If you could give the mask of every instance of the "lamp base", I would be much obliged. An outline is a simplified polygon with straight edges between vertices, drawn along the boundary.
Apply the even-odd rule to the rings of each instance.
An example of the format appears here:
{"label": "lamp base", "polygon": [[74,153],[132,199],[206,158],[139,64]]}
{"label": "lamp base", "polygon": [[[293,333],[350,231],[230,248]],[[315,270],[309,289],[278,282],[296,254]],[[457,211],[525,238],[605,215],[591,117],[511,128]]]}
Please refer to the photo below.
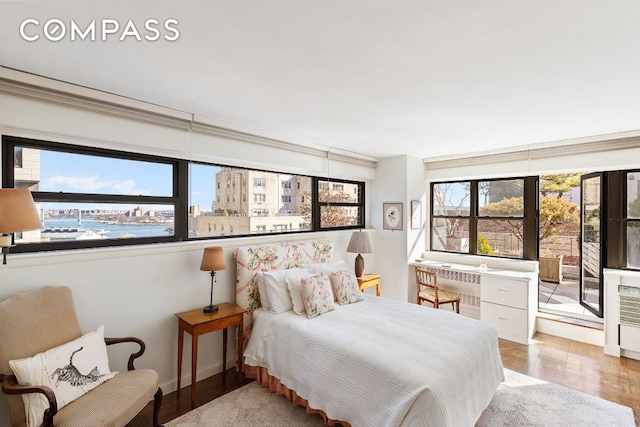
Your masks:
{"label": "lamp base", "polygon": [[203,310],[204,313],[216,313],[218,310],[218,306],[216,305],[211,305],[204,307]]}
{"label": "lamp base", "polygon": [[364,261],[363,257],[359,254],[358,254],[355,260],[355,269],[354,267],[356,277],[362,277],[364,273]]}

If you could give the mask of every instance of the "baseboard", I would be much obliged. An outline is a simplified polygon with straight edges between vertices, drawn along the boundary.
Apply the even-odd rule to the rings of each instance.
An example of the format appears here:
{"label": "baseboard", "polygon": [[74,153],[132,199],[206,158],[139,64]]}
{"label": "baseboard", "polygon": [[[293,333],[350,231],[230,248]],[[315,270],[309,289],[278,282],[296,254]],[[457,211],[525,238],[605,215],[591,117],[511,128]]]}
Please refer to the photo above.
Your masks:
{"label": "baseboard", "polygon": [[587,327],[583,325],[573,324],[561,321],[548,317],[544,317],[538,316],[536,319],[536,328],[537,332],[543,333],[585,343],[603,347],[604,345],[604,331],[601,329]]}
{"label": "baseboard", "polygon": [[[197,382],[220,373],[222,372],[222,362],[207,366],[202,368],[197,371]],[[158,384],[162,389],[164,395],[168,394],[177,390],[177,378],[171,379],[173,380]],[[187,387],[191,385],[191,380],[190,369],[188,374],[182,376],[181,383],[181,388]],[[226,368],[235,367],[236,363],[235,357],[226,361]],[[183,373],[185,372],[185,368],[183,366]]]}

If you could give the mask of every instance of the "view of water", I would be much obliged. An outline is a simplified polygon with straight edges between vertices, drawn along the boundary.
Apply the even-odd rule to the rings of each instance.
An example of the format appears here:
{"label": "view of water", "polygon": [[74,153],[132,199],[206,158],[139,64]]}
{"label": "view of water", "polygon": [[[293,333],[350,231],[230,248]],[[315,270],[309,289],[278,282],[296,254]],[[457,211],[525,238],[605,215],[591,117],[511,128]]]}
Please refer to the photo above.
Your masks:
{"label": "view of water", "polygon": [[[129,234],[138,237],[148,237],[172,235],[173,231],[167,231],[167,227],[172,224],[162,224],[156,225],[142,224],[138,225],[134,224],[106,224],[96,220],[88,218],[82,218],[81,228],[90,229],[97,232],[105,231],[104,236],[107,238],[115,238],[122,234]],[[62,218],[60,219],[48,219],[44,221],[44,228],[57,227],[67,227],[71,228],[79,226],[77,218]]]}

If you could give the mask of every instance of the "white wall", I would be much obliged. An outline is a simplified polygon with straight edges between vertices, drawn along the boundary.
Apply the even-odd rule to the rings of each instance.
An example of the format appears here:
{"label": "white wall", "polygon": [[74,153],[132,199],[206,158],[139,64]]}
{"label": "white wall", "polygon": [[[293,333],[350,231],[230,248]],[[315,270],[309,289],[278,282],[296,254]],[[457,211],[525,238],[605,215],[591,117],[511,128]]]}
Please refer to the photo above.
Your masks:
{"label": "white wall", "polygon": [[[403,301],[415,301],[415,283],[408,267],[408,262],[422,253],[425,247],[424,229],[411,229],[411,200],[420,200],[424,211],[426,197],[424,182],[424,167],[421,159],[409,156],[398,156],[380,160],[377,167],[376,180],[372,182],[370,203],[371,211],[371,224],[377,230],[375,247],[379,248],[376,254],[376,263],[375,268],[366,267],[367,271],[375,272],[382,275],[381,284],[381,296]],[[403,231],[383,230],[383,204],[387,202],[392,203],[399,202],[403,204]],[[425,212],[421,218],[426,221]]]}
{"label": "white wall", "polygon": [[[199,270],[203,248],[212,245],[223,246],[227,262],[227,269],[218,273],[214,302],[235,302],[235,264],[231,256],[236,247],[287,240],[330,239],[335,245],[335,258],[344,260],[352,267],[354,255],[345,253],[351,231],[328,232],[184,242],[139,246],[25,254],[9,254],[7,265],[0,265],[0,300],[47,285],[66,285],[72,289],[81,328],[86,333],[104,324],[106,336],[137,336],[145,341],[148,350],[135,366],[155,369],[159,374],[164,393],[175,391],[177,371],[177,321],[175,313],[205,306],[209,303],[210,275]],[[76,108],[58,103],[2,93],[0,97],[0,134],[206,161],[214,159],[234,161],[235,165],[338,177],[369,181],[375,174],[375,167],[319,157],[312,152],[307,154],[200,133],[189,134],[187,129],[120,117],[89,109]],[[222,333],[218,331],[201,337],[199,345],[199,379],[220,372],[222,368]],[[112,370],[126,370],[126,361],[133,348],[125,344],[109,348]],[[191,337],[186,333],[182,385],[190,384],[190,355]],[[235,333],[229,333],[228,366],[235,364]],[[5,398],[0,398],[0,427],[10,423]],[[375,265],[373,253],[364,256],[368,265]],[[370,236],[375,247],[375,230],[369,230]]]}

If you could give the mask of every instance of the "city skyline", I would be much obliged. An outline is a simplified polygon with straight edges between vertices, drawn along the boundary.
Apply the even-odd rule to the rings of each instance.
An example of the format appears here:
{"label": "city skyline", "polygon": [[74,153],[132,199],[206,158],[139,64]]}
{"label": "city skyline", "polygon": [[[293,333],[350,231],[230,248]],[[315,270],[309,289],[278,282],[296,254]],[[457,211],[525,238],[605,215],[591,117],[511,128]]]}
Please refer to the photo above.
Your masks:
{"label": "city skyline", "polygon": [[[101,194],[113,194],[171,196],[172,186],[171,165],[68,153],[40,149],[40,178],[39,191],[56,192],[81,192]],[[191,163],[190,166],[189,205],[199,205],[202,210],[209,211],[215,198],[215,175],[221,167]],[[131,209],[130,205],[83,204],[82,209]],[[69,203],[48,203],[47,209],[69,209]],[[158,207],[159,210],[167,207]]]}

